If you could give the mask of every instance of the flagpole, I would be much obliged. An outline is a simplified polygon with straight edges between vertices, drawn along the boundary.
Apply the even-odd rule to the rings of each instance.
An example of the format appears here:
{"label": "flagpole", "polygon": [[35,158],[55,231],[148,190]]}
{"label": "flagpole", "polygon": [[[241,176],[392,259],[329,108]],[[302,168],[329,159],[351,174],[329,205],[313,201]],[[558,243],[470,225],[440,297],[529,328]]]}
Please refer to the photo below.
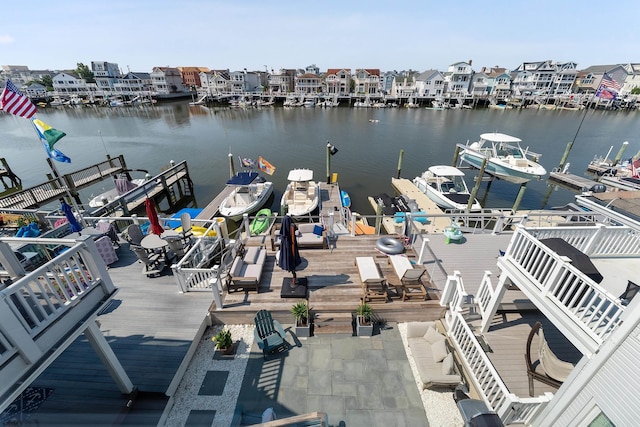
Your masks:
{"label": "flagpole", "polygon": [[[85,221],[81,211],[77,204],[68,187],[65,182],[61,178],[61,176],[51,157],[49,157],[47,162],[52,170],[57,180],[64,189],[70,201],[80,217],[81,226],[86,227],[87,223]],[[38,139],[42,144],[42,139],[38,130],[33,120],[31,120],[32,125],[38,137]]]}

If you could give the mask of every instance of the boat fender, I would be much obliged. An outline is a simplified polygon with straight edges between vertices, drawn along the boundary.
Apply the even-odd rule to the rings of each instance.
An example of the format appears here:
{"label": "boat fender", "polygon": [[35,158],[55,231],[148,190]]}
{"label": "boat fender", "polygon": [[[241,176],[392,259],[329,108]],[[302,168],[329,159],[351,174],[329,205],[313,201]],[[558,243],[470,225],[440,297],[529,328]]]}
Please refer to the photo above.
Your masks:
{"label": "boat fender", "polygon": [[400,254],[404,251],[404,247],[402,243],[398,240],[394,238],[390,237],[383,237],[378,239],[376,243],[376,249],[386,254],[391,255]]}
{"label": "boat fender", "polygon": [[589,189],[594,193],[602,193],[606,191],[606,187],[604,184],[598,183],[599,184],[595,184]]}

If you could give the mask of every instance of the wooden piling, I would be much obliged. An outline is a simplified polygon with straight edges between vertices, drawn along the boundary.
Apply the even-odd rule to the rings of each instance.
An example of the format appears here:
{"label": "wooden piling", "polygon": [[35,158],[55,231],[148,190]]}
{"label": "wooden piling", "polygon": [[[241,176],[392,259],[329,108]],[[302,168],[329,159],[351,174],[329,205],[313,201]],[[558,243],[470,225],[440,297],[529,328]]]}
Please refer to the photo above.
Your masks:
{"label": "wooden piling", "polygon": [[614,166],[618,164],[621,158],[629,143],[628,141],[623,142],[623,143],[614,160],[613,163]]}
{"label": "wooden piling", "polygon": [[231,178],[233,178],[236,174],[234,165],[233,154],[231,153],[228,154],[229,159],[230,177]]}
{"label": "wooden piling", "polygon": [[523,197],[526,189],[527,182],[520,184],[520,188],[512,209],[513,212],[516,212]]}
{"label": "wooden piling", "polygon": [[468,202],[467,208],[467,212],[470,212],[473,204],[476,198],[477,193],[481,184],[483,175],[486,167],[487,162],[487,158],[485,157],[482,164],[477,177]]}
{"label": "wooden piling", "polygon": [[402,149],[401,148],[399,155],[398,163],[397,168],[397,174],[396,178],[400,179],[402,166],[404,150]]}

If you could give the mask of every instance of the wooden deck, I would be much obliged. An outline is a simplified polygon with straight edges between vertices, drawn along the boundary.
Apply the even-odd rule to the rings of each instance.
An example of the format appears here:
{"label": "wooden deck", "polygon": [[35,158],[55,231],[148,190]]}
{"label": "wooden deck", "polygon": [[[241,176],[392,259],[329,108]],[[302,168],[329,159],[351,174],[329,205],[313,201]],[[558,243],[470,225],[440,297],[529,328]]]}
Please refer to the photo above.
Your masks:
{"label": "wooden deck", "polygon": [[[543,326],[545,338],[553,352],[561,359],[576,364],[583,355],[539,312],[530,311],[525,313],[516,313],[512,312],[502,313],[495,316],[488,332],[484,334],[484,339],[489,348],[487,354],[511,393],[521,397],[529,397],[528,379],[525,361],[526,342],[529,333],[536,321],[540,321]],[[546,392],[557,393],[556,388],[534,380],[534,396],[539,396]],[[538,341],[536,336],[532,343],[532,361],[537,361],[537,349]]]}
{"label": "wooden deck", "polygon": [[[334,315],[344,315],[354,313],[363,295],[361,283],[354,259],[360,256],[370,256],[374,258],[382,273],[391,285],[390,296],[386,303],[372,303],[375,313],[384,320],[398,322],[414,320],[433,320],[442,318],[445,310],[439,304],[440,290],[430,283],[427,277],[424,282],[430,298],[426,302],[415,297],[404,302],[396,296],[393,285],[399,285],[399,280],[388,263],[387,257],[376,250],[375,245],[378,236],[338,236],[334,249],[301,249],[300,254],[303,261],[297,272],[298,278],[303,277],[307,278],[309,304],[313,312],[321,316]],[[260,292],[240,292],[224,293],[224,309],[218,310],[212,307],[211,317],[219,322],[228,324],[251,323],[257,310],[264,308],[273,311],[273,316],[285,324],[292,324],[292,317],[289,311],[292,305],[300,299],[293,298],[281,298],[282,281],[292,275],[278,267],[275,261],[275,252],[269,249],[260,284]],[[409,251],[408,256],[415,257],[414,251]]]}

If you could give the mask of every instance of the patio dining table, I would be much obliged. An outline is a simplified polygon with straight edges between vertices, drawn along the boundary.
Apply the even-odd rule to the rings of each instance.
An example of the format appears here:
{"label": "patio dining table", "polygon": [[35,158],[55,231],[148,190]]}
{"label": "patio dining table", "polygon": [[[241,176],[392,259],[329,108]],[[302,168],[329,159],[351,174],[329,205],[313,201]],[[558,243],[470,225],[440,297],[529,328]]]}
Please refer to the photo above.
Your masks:
{"label": "patio dining table", "polygon": [[602,282],[603,278],[602,274],[598,270],[588,256],[563,239],[559,238],[546,238],[539,241],[559,255],[568,257],[573,265],[592,280],[597,283]]}

